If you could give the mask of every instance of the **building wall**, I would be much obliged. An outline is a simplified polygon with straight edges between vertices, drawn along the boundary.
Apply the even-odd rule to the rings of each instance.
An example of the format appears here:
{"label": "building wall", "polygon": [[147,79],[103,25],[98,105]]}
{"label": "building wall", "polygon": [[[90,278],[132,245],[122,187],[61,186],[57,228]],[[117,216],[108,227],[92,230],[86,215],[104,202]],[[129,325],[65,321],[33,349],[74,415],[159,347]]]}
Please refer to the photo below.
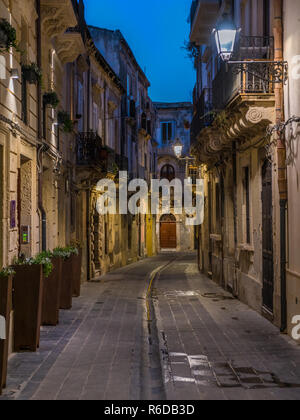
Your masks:
{"label": "building wall", "polygon": [[[191,104],[187,103],[170,104],[156,103],[156,137],[158,144],[157,174],[157,178],[161,180],[161,174],[162,168],[166,165],[171,165],[175,171],[175,178],[180,179],[183,186],[187,175],[187,162],[176,158],[173,148],[174,143],[177,138],[182,142],[183,148],[182,157],[189,156],[190,150],[190,125],[192,118],[192,108]],[[174,215],[174,209],[171,208],[171,214],[173,214],[176,220],[176,228],[177,246],[176,251],[181,252],[190,251],[195,249],[194,231],[194,227],[187,226],[185,212],[181,215]],[[165,143],[162,137],[162,128],[161,123],[172,122],[172,135],[170,141]],[[156,230],[158,251],[162,251],[160,240],[161,220],[162,214],[158,214],[156,220]]]}
{"label": "building wall", "polygon": [[[293,327],[292,322],[293,317],[300,314],[300,262],[299,258],[300,236],[300,225],[299,216],[300,200],[299,181],[300,159],[298,151],[298,147],[300,138],[299,125],[295,123],[288,127],[286,134],[287,141],[288,175],[289,200],[288,205],[288,257],[287,280],[288,320],[288,330],[290,334]],[[285,88],[285,121],[294,116],[300,117],[300,40],[300,35],[299,22],[300,16],[299,1],[295,0],[286,0],[284,3],[284,54],[285,58],[289,63],[289,81]]]}

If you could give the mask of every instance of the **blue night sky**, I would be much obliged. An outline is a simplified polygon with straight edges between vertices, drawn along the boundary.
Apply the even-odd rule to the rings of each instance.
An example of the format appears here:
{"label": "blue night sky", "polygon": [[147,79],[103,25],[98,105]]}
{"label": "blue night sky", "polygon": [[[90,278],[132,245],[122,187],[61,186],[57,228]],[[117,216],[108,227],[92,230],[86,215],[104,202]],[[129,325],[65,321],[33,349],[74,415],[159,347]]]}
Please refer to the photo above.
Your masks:
{"label": "blue night sky", "polygon": [[86,11],[86,19],[88,24],[109,29],[120,29],[133,51],[142,69],[146,69],[146,74],[151,83],[150,96],[153,101],[191,101],[193,88],[195,81],[195,75],[192,61],[186,57],[186,51],[182,49],[185,40],[188,40],[189,32],[189,25],[187,21],[192,0],[84,0]]}

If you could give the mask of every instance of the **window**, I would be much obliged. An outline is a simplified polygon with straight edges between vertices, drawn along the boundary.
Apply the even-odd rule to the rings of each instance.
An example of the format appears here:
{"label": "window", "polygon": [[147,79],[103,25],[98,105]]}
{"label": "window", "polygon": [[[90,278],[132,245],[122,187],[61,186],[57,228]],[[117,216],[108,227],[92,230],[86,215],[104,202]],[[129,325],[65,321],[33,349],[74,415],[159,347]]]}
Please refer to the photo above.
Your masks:
{"label": "window", "polygon": [[165,123],[161,123],[162,137],[162,142],[163,144],[167,144],[172,141],[173,137],[173,123],[171,122],[163,122]]}
{"label": "window", "polygon": [[196,185],[198,177],[198,168],[196,167],[190,167],[189,170],[189,176],[192,180],[193,185]]}
{"label": "window", "polygon": [[170,181],[174,180],[175,178],[175,170],[173,166],[166,164],[168,165],[163,166],[163,168],[161,170],[161,179],[166,179]]}

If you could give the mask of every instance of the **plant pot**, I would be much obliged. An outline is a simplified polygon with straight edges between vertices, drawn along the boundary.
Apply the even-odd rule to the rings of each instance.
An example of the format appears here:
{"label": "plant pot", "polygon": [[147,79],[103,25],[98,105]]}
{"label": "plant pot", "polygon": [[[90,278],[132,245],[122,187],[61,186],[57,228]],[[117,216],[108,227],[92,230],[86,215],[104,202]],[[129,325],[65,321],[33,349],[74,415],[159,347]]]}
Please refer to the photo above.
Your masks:
{"label": "plant pot", "polygon": [[36,351],[39,346],[40,338],[40,331],[42,311],[43,287],[43,267],[40,265],[34,265],[30,266],[15,266],[14,269],[16,273],[13,282],[13,295],[14,317],[14,348],[15,352],[26,351]]}
{"label": "plant pot", "polygon": [[61,289],[62,262],[61,258],[53,258],[52,261],[53,266],[53,270],[48,278],[44,278],[43,293],[42,319],[42,325],[56,326],[59,322],[60,295]]}
{"label": "plant pot", "polygon": [[8,37],[4,30],[0,29],[0,49],[7,49],[8,39]]}
{"label": "plant pot", "polygon": [[74,262],[74,267],[73,265],[74,270],[73,281],[73,296],[75,297],[79,297],[81,294],[81,278],[82,258],[82,251],[80,248],[78,256],[73,256]]}
{"label": "plant pot", "polygon": [[36,73],[33,69],[24,69],[23,67],[23,75],[26,81],[30,84],[37,84],[38,80],[38,77]]}
{"label": "plant pot", "polygon": [[5,318],[6,322],[6,340],[0,340],[0,396],[2,392],[2,389],[6,387],[7,370],[8,356],[9,338],[10,324],[10,318],[12,307],[12,276],[7,277],[0,277],[0,315]]}
{"label": "plant pot", "polygon": [[72,308],[73,287],[74,267],[74,256],[71,256],[71,257],[67,259],[62,261],[62,270],[61,281],[60,302],[60,309],[68,310]]}

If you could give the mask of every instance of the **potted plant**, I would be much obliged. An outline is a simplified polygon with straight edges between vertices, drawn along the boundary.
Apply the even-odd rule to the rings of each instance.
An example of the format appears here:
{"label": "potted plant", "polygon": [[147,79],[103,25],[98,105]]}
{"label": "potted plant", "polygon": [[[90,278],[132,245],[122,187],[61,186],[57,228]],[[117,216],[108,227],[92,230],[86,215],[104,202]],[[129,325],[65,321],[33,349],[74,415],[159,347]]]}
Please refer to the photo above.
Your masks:
{"label": "potted plant", "polygon": [[0,52],[4,51],[8,52],[11,47],[15,48],[18,52],[19,51],[17,43],[16,30],[10,24],[7,20],[2,18],[1,20],[0,18]]}
{"label": "potted plant", "polygon": [[42,79],[42,72],[40,68],[38,67],[36,63],[32,63],[29,65],[23,65],[22,67],[22,71],[24,78],[28,83],[33,84],[41,83]]}
{"label": "potted plant", "polygon": [[47,277],[44,270],[43,298],[42,311],[42,325],[55,326],[59,323],[60,294],[61,288],[62,261],[59,255],[49,252],[45,252],[39,255],[42,258],[50,258],[53,268],[51,272]]}
{"label": "potted plant", "polygon": [[56,93],[56,92],[53,91],[51,92],[44,93],[43,98],[43,102],[45,106],[49,105],[50,106],[54,109],[56,109],[60,102]]}
{"label": "potted plant", "polygon": [[65,133],[71,133],[74,129],[74,124],[70,117],[69,113],[64,111],[60,111],[58,114],[58,124],[62,126]]}
{"label": "potted plant", "polygon": [[73,248],[78,250],[78,253],[73,255],[73,266],[74,270],[73,281],[73,296],[78,298],[81,294],[81,283],[82,263],[82,248],[81,244],[77,242],[77,243],[73,244]]}
{"label": "potted plant", "polygon": [[60,291],[60,309],[67,310],[72,309],[72,301],[73,293],[74,285],[73,287],[74,277],[74,256],[77,256],[79,253],[77,248],[71,247],[65,248],[56,248],[53,254],[59,256],[62,260],[61,288]]}
{"label": "potted plant", "polygon": [[12,279],[14,274],[14,270],[7,268],[0,271],[0,316],[4,318],[5,324],[5,338],[3,337],[0,338],[0,396],[2,392],[2,389],[6,387],[7,368],[8,356],[8,349],[9,343],[8,336],[10,328],[10,318],[12,307]]}
{"label": "potted plant", "polygon": [[13,293],[14,315],[14,352],[25,351],[36,351],[39,346],[40,338],[40,330],[42,314],[43,286],[43,278],[49,276],[53,268],[51,259],[41,254],[34,258],[28,258],[22,257],[14,261],[13,269],[16,273],[13,280]]}

